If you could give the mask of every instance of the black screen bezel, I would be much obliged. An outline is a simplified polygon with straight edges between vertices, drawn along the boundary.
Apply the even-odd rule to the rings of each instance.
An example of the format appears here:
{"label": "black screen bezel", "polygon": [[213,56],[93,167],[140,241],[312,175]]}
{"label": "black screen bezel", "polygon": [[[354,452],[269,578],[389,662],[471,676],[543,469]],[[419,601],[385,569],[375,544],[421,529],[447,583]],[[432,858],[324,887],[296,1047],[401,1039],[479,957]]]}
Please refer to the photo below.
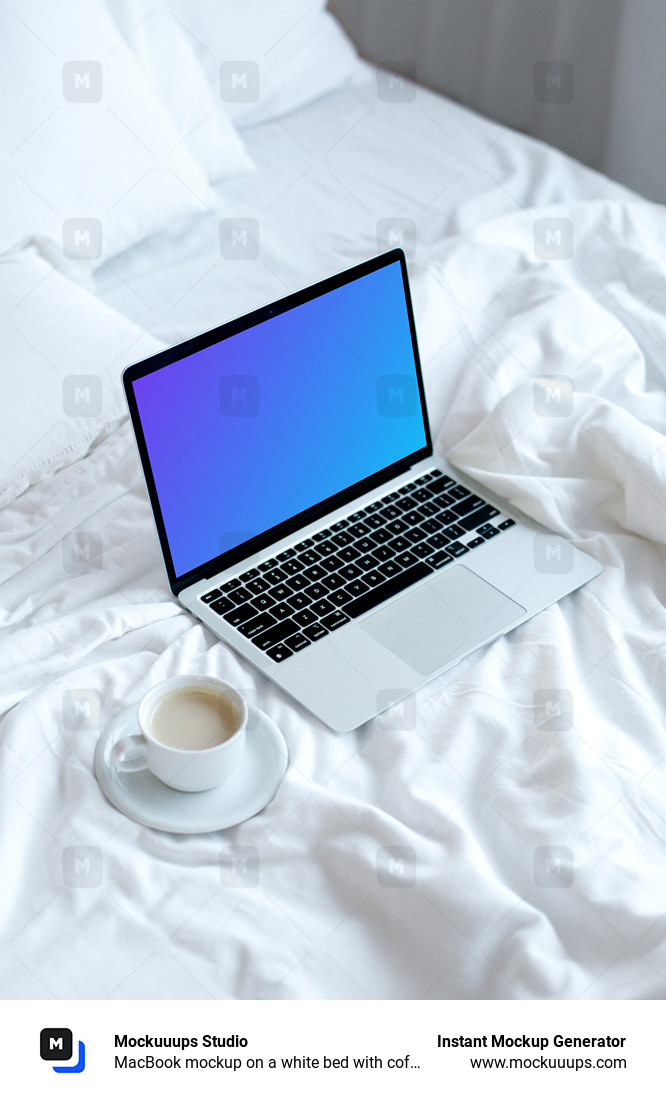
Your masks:
{"label": "black screen bezel", "polygon": [[[155,521],[171,590],[176,595],[186,587],[221,572],[380,485],[432,454],[432,444],[405,257],[403,249],[394,249],[255,310],[125,368],[122,375],[122,382]],[[176,576],[133,387],[136,380],[234,335],[395,262],[400,263],[406,302],[426,443],[424,447],[270,529],[181,575]]]}

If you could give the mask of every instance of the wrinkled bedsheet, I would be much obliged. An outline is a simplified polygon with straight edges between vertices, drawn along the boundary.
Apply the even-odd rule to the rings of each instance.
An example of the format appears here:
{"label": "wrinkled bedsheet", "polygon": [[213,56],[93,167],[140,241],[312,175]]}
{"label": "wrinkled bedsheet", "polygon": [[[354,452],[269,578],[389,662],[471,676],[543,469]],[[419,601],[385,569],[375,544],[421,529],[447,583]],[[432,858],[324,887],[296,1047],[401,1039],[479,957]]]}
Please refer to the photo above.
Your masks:
{"label": "wrinkled bedsheet", "polygon": [[[445,239],[411,268],[415,304],[435,445],[459,467],[603,562],[604,572],[589,585],[465,661],[400,705],[348,735],[331,734],[180,609],[168,591],[131,435],[125,423],[85,457],[8,505],[0,519],[0,940],[0,991],[5,998],[566,998],[663,997],[666,990],[666,679],[664,675],[666,574],[666,213],[646,202],[591,202],[512,213]],[[159,679],[188,671],[229,678],[276,721],[288,742],[291,764],[275,800],[260,816],[226,832],[191,837],[154,832],[123,817],[101,795],[91,767],[99,730]],[[72,850],[92,861],[93,879],[72,881]]]}

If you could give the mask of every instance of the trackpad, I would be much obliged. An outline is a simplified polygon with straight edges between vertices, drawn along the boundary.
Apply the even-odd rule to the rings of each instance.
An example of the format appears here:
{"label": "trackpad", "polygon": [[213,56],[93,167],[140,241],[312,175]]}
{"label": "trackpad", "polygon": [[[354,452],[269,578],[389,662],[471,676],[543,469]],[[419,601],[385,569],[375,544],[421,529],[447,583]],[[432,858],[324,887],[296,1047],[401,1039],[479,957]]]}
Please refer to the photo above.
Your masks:
{"label": "trackpad", "polygon": [[465,567],[456,566],[376,612],[359,626],[420,674],[427,675],[486,640],[526,613],[525,609]]}

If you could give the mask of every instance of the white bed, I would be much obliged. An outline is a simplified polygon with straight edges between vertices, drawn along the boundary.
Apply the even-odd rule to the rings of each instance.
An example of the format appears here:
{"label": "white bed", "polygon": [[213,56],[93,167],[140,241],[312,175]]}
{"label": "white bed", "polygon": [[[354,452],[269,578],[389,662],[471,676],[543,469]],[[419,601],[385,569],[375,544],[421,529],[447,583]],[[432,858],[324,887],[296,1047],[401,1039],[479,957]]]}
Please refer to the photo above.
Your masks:
{"label": "white bed", "polygon": [[[665,893],[666,822],[664,713],[666,409],[666,220],[663,211],[557,153],[420,88],[411,102],[382,102],[371,71],[366,80],[242,133],[257,171],[216,186],[217,209],[180,219],[101,266],[93,277],[97,297],[159,341],[171,343],[361,260],[392,243],[379,219],[403,219],[435,445],[460,467],[604,563],[601,577],[355,732],[333,736],[179,608],[169,591],[127,422],[103,434],[89,451],[14,497],[0,513],[0,709],[0,861],[2,868],[0,993],[7,998],[656,998],[666,992]],[[122,816],[101,794],[91,767],[99,730],[162,677],[193,671],[227,678],[276,721],[288,743],[291,764],[274,802],[259,816],[225,832],[189,837],[151,831]],[[225,260],[220,256],[219,219],[243,217],[259,223],[258,259]],[[573,258],[543,259],[534,253],[543,218],[573,227]],[[573,407],[567,415],[545,415],[535,377],[573,378]],[[74,848],[95,872],[74,882],[66,870]],[[69,549],[82,533],[95,552],[73,567]],[[88,693],[89,707],[72,710],[73,692]]]}

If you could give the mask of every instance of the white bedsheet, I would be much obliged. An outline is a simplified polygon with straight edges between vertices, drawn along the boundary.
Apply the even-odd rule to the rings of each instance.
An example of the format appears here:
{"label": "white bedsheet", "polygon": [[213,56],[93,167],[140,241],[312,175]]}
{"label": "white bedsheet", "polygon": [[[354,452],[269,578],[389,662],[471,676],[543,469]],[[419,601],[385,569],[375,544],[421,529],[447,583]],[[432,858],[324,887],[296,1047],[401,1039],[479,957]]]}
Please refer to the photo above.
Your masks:
{"label": "white bedsheet", "polygon": [[[580,207],[592,199],[629,197],[629,191],[542,144],[511,131],[425,89],[416,87],[414,101],[394,104],[378,100],[375,82],[337,92],[273,123],[242,132],[258,171],[218,186],[219,204],[208,216],[183,221],[109,262],[96,275],[96,291],[110,304],[167,343],[176,342],[392,247],[390,229],[405,232],[404,245],[411,265],[424,265],[444,237],[470,230],[483,221],[525,208],[572,200]],[[251,219],[259,231],[259,253],[256,259],[223,259],[220,247],[220,221],[232,218]]]}
{"label": "white bedsheet", "polygon": [[[436,444],[461,467],[600,559],[606,568],[595,581],[354,733],[333,736],[177,607],[168,592],[128,426],[124,425],[86,457],[4,509],[0,547],[0,712],[1,993],[6,997],[494,998],[663,997],[666,983],[663,905],[666,825],[664,709],[666,405],[664,393],[666,231],[663,211],[646,203],[616,201],[620,190],[525,140],[476,119],[456,140],[496,142],[486,155],[502,166],[502,181],[473,174],[449,211],[445,197],[418,218],[433,234],[421,237],[412,282]],[[193,670],[231,679],[276,720],[288,741],[291,765],[275,800],[260,816],[227,832],[190,838],[156,833],[128,821],[102,798],[91,765],[99,728],[164,676]],[[273,293],[278,283],[291,287],[371,251],[373,218],[411,209],[406,158],[398,158],[394,185],[377,183],[365,214],[340,201],[320,237],[311,207],[303,206],[304,236],[283,252],[311,180],[287,217],[280,207],[279,179],[249,183],[246,209],[269,210],[261,260],[242,264],[233,284],[218,263],[194,285],[193,275],[209,263],[197,232],[166,234],[100,277],[105,298],[166,339],[208,325]],[[572,260],[537,261],[533,248],[536,219],[570,219],[575,243]],[[571,377],[574,403],[568,416],[540,415],[538,376]],[[103,868],[99,886],[66,885],[62,865],[72,847],[86,847]],[[257,857],[258,879],[220,873],[234,855]],[[361,124],[338,141],[337,155],[357,164],[349,143],[371,144]],[[72,573],[76,538],[92,547],[89,568]],[[91,720],[73,709],[71,692],[89,691]],[[271,135],[256,131],[251,151],[256,158]],[[434,168],[418,204],[435,192]],[[324,124],[310,135],[332,140]],[[357,172],[372,179],[370,159]],[[593,200],[606,185],[611,201]]]}

